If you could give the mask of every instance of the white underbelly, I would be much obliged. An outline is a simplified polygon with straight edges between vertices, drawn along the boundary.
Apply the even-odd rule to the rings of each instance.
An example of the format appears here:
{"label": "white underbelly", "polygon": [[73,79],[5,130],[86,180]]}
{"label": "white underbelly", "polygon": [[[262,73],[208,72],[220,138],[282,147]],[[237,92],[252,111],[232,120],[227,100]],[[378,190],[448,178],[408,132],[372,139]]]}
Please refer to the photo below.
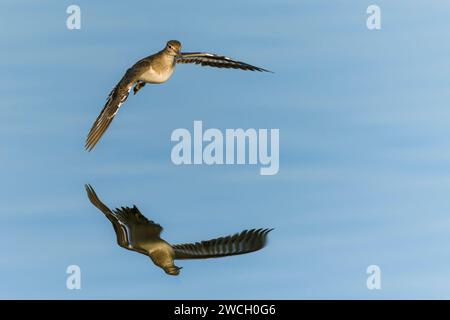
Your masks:
{"label": "white underbelly", "polygon": [[151,68],[140,77],[143,81],[156,84],[165,82],[172,76],[174,69],[175,68],[165,70],[162,72],[157,72],[152,68]]}

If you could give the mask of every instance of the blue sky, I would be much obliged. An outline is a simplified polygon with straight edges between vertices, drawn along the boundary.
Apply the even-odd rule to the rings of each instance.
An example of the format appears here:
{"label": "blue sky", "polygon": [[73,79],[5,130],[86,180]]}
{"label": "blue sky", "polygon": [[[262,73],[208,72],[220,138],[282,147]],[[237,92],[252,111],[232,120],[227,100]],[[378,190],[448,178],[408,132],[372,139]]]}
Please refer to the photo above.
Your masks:
{"label": "blue sky", "polygon": [[[450,107],[450,45],[447,40],[449,4],[438,1],[266,1],[243,1],[152,4],[147,1],[114,4],[104,1],[3,1],[1,6],[0,37],[4,49],[0,51],[0,134],[1,195],[0,208],[0,298],[116,299],[171,299],[227,298],[231,299],[396,298],[450,298]],[[274,227],[268,246],[258,253],[224,259],[178,262],[184,268],[180,277],[168,277],[146,257],[117,247],[110,223],[88,201],[82,185],[91,183],[103,201],[111,207],[136,204],[147,217],[164,225],[164,239],[174,243],[203,240],[254,227]],[[280,128],[280,170],[276,176],[260,176],[256,166],[174,166],[170,159],[172,130],[192,127],[194,120],[202,120],[206,128]],[[137,60],[161,49],[169,38],[181,40],[185,51],[206,51],[224,54],[276,72],[267,74],[179,65],[172,79],[164,85],[148,85],[128,100],[98,146],[90,153],[83,151],[84,139],[110,91],[126,69]],[[369,31],[366,27],[366,7],[377,3],[382,9],[382,31]],[[66,6],[75,3],[82,9],[82,30],[66,30]],[[82,267],[82,290],[66,290],[66,266],[74,264]],[[382,270],[382,290],[372,292],[366,288],[366,268],[375,263]]]}

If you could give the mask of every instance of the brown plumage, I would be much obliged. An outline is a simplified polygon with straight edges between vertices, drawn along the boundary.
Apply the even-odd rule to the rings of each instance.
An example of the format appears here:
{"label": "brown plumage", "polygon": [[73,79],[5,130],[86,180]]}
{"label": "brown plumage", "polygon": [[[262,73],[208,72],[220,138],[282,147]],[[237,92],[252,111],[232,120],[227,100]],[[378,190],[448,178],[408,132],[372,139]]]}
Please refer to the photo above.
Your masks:
{"label": "brown plumage", "polygon": [[227,57],[208,53],[181,53],[181,43],[175,39],[167,42],[166,47],[157,53],[141,60],[128,69],[124,76],[114,88],[108,96],[106,104],[92,126],[87,136],[85,146],[86,150],[91,151],[96,145],[110,125],[122,105],[126,100],[132,88],[135,95],[146,83],[158,84],[163,83],[170,79],[177,63],[189,63],[222,68],[229,68],[253,71],[270,71],[242,62],[233,60]]}
{"label": "brown plumage", "polygon": [[178,275],[181,268],[174,264],[174,260],[191,259],[199,259],[214,258],[244,254],[256,251],[261,249],[267,244],[267,234],[274,229],[257,229],[245,230],[239,233],[233,235],[200,242],[171,245],[159,237],[163,229],[160,225],[144,217],[136,206],[130,207],[122,207],[118,209],[111,210],[100,201],[94,190],[90,185],[85,185],[90,202],[104,213],[113,226],[116,236],[117,243],[123,248],[141,253],[150,257],[154,264],[163,269],[167,274],[174,275]]}

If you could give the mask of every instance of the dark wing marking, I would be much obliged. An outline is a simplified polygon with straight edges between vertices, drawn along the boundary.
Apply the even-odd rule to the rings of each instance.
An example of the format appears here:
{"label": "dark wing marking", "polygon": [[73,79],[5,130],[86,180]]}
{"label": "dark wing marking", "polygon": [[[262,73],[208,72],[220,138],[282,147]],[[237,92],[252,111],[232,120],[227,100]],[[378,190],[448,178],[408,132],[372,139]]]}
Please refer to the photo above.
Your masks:
{"label": "dark wing marking", "polygon": [[[133,236],[159,236],[163,229],[160,225],[155,223],[144,216],[142,214],[136,206],[131,207],[122,207],[113,211],[112,211],[100,201],[94,190],[89,184],[85,186],[89,198],[92,204],[93,204],[104,213],[106,217],[110,220],[114,228],[117,238],[117,243],[122,247],[127,249],[145,254],[148,252],[133,244]],[[145,234],[140,233],[139,230],[143,231]]]}
{"label": "dark wing marking", "polygon": [[136,206],[131,207],[124,207],[118,208],[114,210],[114,214],[118,217],[121,222],[128,226],[136,226],[140,225],[146,227],[148,232],[150,232],[154,235],[159,236],[163,229],[160,225],[151,220],[148,220],[139,210]]}
{"label": "dark wing marking", "polygon": [[102,211],[112,224],[117,237],[117,241],[118,245],[126,249],[133,250],[130,246],[129,239],[127,231],[126,226],[122,225],[118,219],[115,215],[105,204],[101,202],[91,185],[84,185],[88,195],[88,197],[92,204]]}
{"label": "dark wing marking", "polygon": [[271,71],[248,64],[240,61],[236,61],[230,58],[209,53],[202,53],[199,52],[195,53],[181,53],[177,58],[176,63],[188,63],[199,64],[203,66],[209,66],[221,68],[229,68],[247,70],[254,71],[267,72],[271,72]]}
{"label": "dark wing marking", "polygon": [[129,69],[127,71],[123,77],[119,82],[112,90],[107,98],[107,102],[91,128],[86,139],[85,149],[89,151],[93,149],[110,125],[122,104],[125,102],[128,97],[130,91],[139,76],[148,65],[149,61],[142,59]]}
{"label": "dark wing marking", "polygon": [[184,244],[174,245],[173,247],[175,254],[175,259],[199,259],[220,257],[243,254],[253,252],[262,249],[266,244],[267,234],[274,229],[252,229],[243,231],[234,235],[190,244]]}

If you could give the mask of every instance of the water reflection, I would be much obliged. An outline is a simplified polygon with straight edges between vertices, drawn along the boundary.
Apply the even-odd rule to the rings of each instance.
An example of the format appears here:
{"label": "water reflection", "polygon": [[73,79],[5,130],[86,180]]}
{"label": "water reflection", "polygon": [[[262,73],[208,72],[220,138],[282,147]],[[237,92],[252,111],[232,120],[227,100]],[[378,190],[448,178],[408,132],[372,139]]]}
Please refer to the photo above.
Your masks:
{"label": "water reflection", "polygon": [[181,267],[174,265],[174,260],[191,259],[200,259],[213,258],[243,254],[253,252],[261,249],[266,245],[267,234],[274,229],[257,229],[245,230],[239,233],[233,235],[200,242],[172,245],[159,237],[163,229],[160,225],[146,218],[139,210],[136,206],[130,207],[123,207],[110,210],[105,204],[101,202],[91,185],[85,186],[90,201],[95,206],[102,211],[112,224],[116,234],[118,244],[123,248],[141,253],[150,257],[154,264],[161,268],[169,275],[179,275]]}

